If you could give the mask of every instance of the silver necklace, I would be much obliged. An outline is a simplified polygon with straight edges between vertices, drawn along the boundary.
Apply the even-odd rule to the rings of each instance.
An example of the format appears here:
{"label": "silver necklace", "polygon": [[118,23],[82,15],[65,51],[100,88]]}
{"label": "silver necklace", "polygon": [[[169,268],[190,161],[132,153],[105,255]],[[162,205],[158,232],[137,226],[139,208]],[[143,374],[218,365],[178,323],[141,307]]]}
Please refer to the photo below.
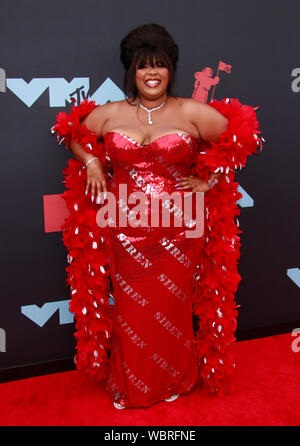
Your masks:
{"label": "silver necklace", "polygon": [[142,108],[148,112],[148,121],[149,125],[152,125],[151,112],[159,109],[165,104],[166,100],[165,100],[157,107],[150,109],[149,109],[141,104],[140,101],[139,97],[138,99],[138,105]]}

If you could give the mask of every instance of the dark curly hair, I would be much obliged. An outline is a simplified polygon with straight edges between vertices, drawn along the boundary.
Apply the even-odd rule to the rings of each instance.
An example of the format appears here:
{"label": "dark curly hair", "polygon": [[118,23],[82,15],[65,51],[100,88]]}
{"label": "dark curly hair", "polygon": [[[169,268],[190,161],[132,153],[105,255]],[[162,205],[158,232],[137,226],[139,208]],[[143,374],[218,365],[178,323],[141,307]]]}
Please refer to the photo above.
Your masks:
{"label": "dark curly hair", "polygon": [[[169,80],[167,90],[167,95],[171,96],[173,87],[175,80],[175,73],[177,68],[177,64],[179,52],[178,47],[172,37],[163,26],[156,24],[145,24],[134,29],[127,34],[122,40],[120,44],[121,51],[120,58],[125,70],[123,85],[125,93],[131,92],[133,96],[134,101],[138,95],[138,91],[135,78],[136,72],[136,67],[140,67],[149,62],[153,68],[154,61],[158,64],[166,66],[169,71]],[[129,103],[126,97],[127,102]]]}

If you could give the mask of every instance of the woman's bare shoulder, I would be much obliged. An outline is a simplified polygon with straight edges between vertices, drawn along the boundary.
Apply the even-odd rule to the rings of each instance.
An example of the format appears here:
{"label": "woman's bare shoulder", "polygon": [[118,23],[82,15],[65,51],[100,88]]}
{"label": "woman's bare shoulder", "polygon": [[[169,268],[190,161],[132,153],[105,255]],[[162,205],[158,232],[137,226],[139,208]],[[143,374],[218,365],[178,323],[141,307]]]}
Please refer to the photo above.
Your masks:
{"label": "woman's bare shoulder", "polygon": [[191,117],[194,116],[197,120],[201,117],[208,119],[214,119],[225,120],[225,117],[218,111],[213,107],[206,103],[203,103],[199,101],[192,98],[181,98],[183,99],[182,104],[186,113],[188,113]]}
{"label": "woman's bare shoulder", "polygon": [[86,116],[82,122],[89,130],[95,132],[98,138],[102,137],[102,129],[104,125],[110,117],[117,113],[120,106],[120,101],[115,101],[113,102],[108,102],[102,105],[99,105],[95,108]]}
{"label": "woman's bare shoulder", "polygon": [[221,133],[227,129],[228,122],[227,118],[213,107],[208,104],[199,101],[192,98],[184,98],[183,105],[185,114],[190,120],[197,127],[199,132],[204,140],[215,140]]}
{"label": "woman's bare shoulder", "polygon": [[183,107],[184,107],[186,111],[201,113],[205,113],[207,110],[211,110],[213,108],[208,105],[209,104],[203,103],[201,102],[192,98],[181,97],[177,99],[179,99],[182,106]]}

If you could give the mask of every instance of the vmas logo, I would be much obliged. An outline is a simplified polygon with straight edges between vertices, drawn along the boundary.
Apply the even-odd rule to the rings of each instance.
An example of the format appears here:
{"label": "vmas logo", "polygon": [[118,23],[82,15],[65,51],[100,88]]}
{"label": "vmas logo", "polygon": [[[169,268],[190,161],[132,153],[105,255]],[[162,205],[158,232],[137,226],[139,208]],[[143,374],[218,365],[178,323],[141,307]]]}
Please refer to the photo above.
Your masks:
{"label": "vmas logo", "polygon": [[[194,85],[194,89],[192,94],[192,98],[203,103],[212,102],[215,91],[215,87],[220,83],[220,72],[223,72],[229,74],[231,73],[232,65],[228,64],[221,60],[219,60],[217,71],[215,77],[213,74],[213,69],[208,66],[204,67],[201,71],[196,72],[194,75],[195,80]],[[254,207],[254,201],[252,197],[239,185],[238,190],[242,194],[242,198],[237,202],[242,208],[249,207]],[[210,94],[210,98],[208,102],[208,100]]]}
{"label": "vmas logo", "polygon": [[208,95],[211,88],[213,87],[210,99],[212,101],[214,94],[216,85],[220,82],[219,72],[223,71],[227,73],[231,73],[232,66],[220,60],[218,66],[217,72],[214,78],[213,75],[213,71],[211,67],[206,67],[200,71],[195,73],[194,76],[195,77],[194,90],[192,96],[192,98],[201,102],[206,103],[208,102]]}
{"label": "vmas logo", "polygon": [[23,78],[6,78],[6,74],[4,69],[0,68],[0,92],[6,92],[9,90],[21,100],[29,109],[47,89],[49,93],[49,107],[65,107],[66,105],[76,101],[79,105],[83,99],[87,98],[96,102],[97,104],[102,105],[109,101],[116,101],[125,99],[123,92],[109,77],[91,94],[90,89],[90,79],[87,77],[78,77],[69,82],[63,78],[33,78],[28,84]]}

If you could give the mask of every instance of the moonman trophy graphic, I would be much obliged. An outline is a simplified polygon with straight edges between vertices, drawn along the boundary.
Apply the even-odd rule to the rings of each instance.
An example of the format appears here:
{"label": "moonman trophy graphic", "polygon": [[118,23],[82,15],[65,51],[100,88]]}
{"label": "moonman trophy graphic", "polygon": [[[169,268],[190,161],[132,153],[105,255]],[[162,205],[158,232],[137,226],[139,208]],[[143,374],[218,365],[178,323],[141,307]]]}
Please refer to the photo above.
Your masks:
{"label": "moonman trophy graphic", "polygon": [[194,86],[194,90],[192,96],[192,98],[201,102],[207,103],[208,97],[208,93],[213,85],[213,90],[210,101],[212,101],[215,89],[215,86],[219,83],[220,79],[218,75],[219,71],[224,71],[230,74],[232,66],[220,60],[219,62],[217,73],[215,77],[212,77],[213,71],[211,67],[206,67],[201,71],[194,74],[196,80]]}

